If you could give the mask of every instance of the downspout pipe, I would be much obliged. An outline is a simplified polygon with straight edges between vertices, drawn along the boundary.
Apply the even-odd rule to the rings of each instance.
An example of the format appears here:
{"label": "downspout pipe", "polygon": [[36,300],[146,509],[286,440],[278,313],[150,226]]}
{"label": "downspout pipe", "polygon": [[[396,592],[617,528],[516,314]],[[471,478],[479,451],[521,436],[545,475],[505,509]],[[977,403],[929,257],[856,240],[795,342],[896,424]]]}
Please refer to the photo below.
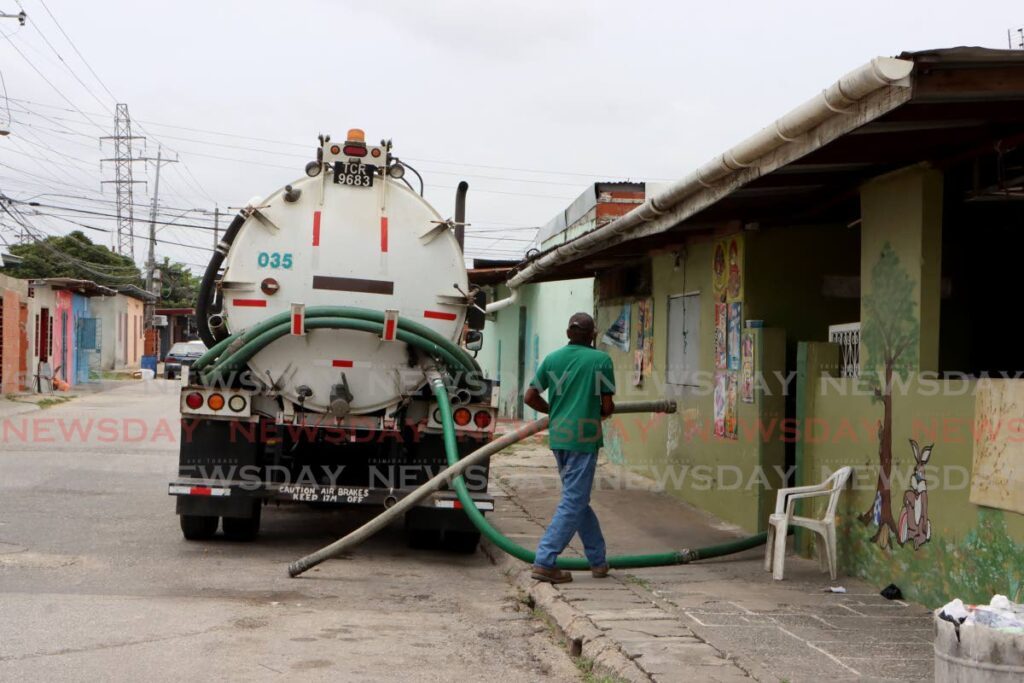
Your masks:
{"label": "downspout pipe", "polygon": [[516,303],[518,299],[519,292],[517,288],[510,288],[510,297],[492,302],[486,305],[485,310],[487,314],[495,313]]}
{"label": "downspout pipe", "polygon": [[536,259],[507,281],[507,285],[513,290],[561,264],[600,250],[607,239],[626,232],[667,213],[682,201],[717,184],[739,170],[755,165],[764,156],[807,133],[829,119],[849,112],[852,106],[882,88],[893,85],[909,85],[908,79],[914,67],[914,61],[883,57],[878,57],[845,75],[823,91],[755,134],[703,165],[682,179],[671,184],[658,194],[615,221],[569,242]]}

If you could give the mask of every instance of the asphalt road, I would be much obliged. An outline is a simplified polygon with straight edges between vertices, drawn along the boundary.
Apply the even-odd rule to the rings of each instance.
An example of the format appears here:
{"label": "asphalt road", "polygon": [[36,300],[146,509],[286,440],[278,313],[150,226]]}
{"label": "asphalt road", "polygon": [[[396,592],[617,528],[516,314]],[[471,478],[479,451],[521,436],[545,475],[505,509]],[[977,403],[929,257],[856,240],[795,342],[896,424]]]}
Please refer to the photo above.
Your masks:
{"label": "asphalt road", "polygon": [[296,580],[285,576],[288,562],[340,536],[366,518],[347,513],[322,513],[294,506],[265,510],[260,540],[253,544],[183,541],[166,487],[177,463],[177,383],[156,380],[79,398],[68,404],[0,420],[0,680],[174,680],[187,678],[438,681],[443,680],[535,681],[577,679],[579,672],[543,626],[518,604],[509,585],[482,553],[464,556],[406,549],[401,529],[395,527],[373,539],[348,558],[331,560]]}

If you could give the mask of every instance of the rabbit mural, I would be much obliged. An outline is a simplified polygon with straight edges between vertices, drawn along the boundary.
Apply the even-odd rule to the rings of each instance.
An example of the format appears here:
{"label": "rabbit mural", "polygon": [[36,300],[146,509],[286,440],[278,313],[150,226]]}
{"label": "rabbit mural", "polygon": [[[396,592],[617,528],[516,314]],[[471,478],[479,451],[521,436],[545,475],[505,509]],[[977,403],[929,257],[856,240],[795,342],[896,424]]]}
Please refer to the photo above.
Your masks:
{"label": "rabbit mural", "polygon": [[928,494],[925,467],[929,460],[934,444],[921,449],[915,439],[909,439],[916,463],[908,488],[904,493],[903,504],[903,509],[898,522],[898,542],[903,545],[912,540],[915,551],[931,539],[931,525],[928,516]]}

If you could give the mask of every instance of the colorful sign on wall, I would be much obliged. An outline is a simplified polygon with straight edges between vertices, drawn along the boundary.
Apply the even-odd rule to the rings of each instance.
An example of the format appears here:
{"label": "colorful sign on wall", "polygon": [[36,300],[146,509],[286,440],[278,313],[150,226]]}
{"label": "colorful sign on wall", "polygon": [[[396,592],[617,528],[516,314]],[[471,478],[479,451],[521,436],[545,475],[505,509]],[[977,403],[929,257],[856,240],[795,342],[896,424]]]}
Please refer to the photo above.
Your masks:
{"label": "colorful sign on wall", "polygon": [[728,240],[728,244],[726,248],[727,268],[726,296],[728,301],[739,301],[743,299],[744,292],[743,277],[743,239],[741,235],[733,235]]}
{"label": "colorful sign on wall", "polygon": [[602,336],[602,343],[610,345],[627,354],[630,349],[630,326],[631,304],[624,304],[619,316],[615,321]]}
{"label": "colorful sign on wall", "polygon": [[728,365],[728,370],[739,371],[741,364],[741,352],[742,302],[733,302],[728,304],[727,341]]}
{"label": "colorful sign on wall", "polygon": [[741,388],[740,393],[742,401],[746,403],[754,403],[754,337],[753,332],[749,330],[745,330],[742,335],[741,347],[741,377],[740,382]]}
{"label": "colorful sign on wall", "polygon": [[715,368],[721,370],[727,369],[728,365],[727,342],[727,327],[728,305],[724,303],[715,303],[714,346]]}

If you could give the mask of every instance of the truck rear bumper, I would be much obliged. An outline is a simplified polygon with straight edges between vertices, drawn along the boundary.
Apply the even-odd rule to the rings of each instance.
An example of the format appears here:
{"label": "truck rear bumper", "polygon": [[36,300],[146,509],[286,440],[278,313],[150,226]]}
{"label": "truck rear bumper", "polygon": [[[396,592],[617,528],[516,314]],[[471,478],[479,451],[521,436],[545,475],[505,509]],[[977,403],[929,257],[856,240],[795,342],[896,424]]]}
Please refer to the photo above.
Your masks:
{"label": "truck rear bumper", "polygon": [[[251,501],[257,499],[280,502],[338,506],[373,506],[390,507],[416,490],[415,488],[387,489],[311,484],[264,484],[256,486],[251,482],[180,478],[168,485],[168,494],[192,502],[209,501],[210,505],[232,507],[239,501]],[[454,491],[439,491],[416,507],[440,509],[461,509],[463,505],[458,501]],[[471,492],[471,497],[482,512],[494,510],[494,497],[484,492]]]}

